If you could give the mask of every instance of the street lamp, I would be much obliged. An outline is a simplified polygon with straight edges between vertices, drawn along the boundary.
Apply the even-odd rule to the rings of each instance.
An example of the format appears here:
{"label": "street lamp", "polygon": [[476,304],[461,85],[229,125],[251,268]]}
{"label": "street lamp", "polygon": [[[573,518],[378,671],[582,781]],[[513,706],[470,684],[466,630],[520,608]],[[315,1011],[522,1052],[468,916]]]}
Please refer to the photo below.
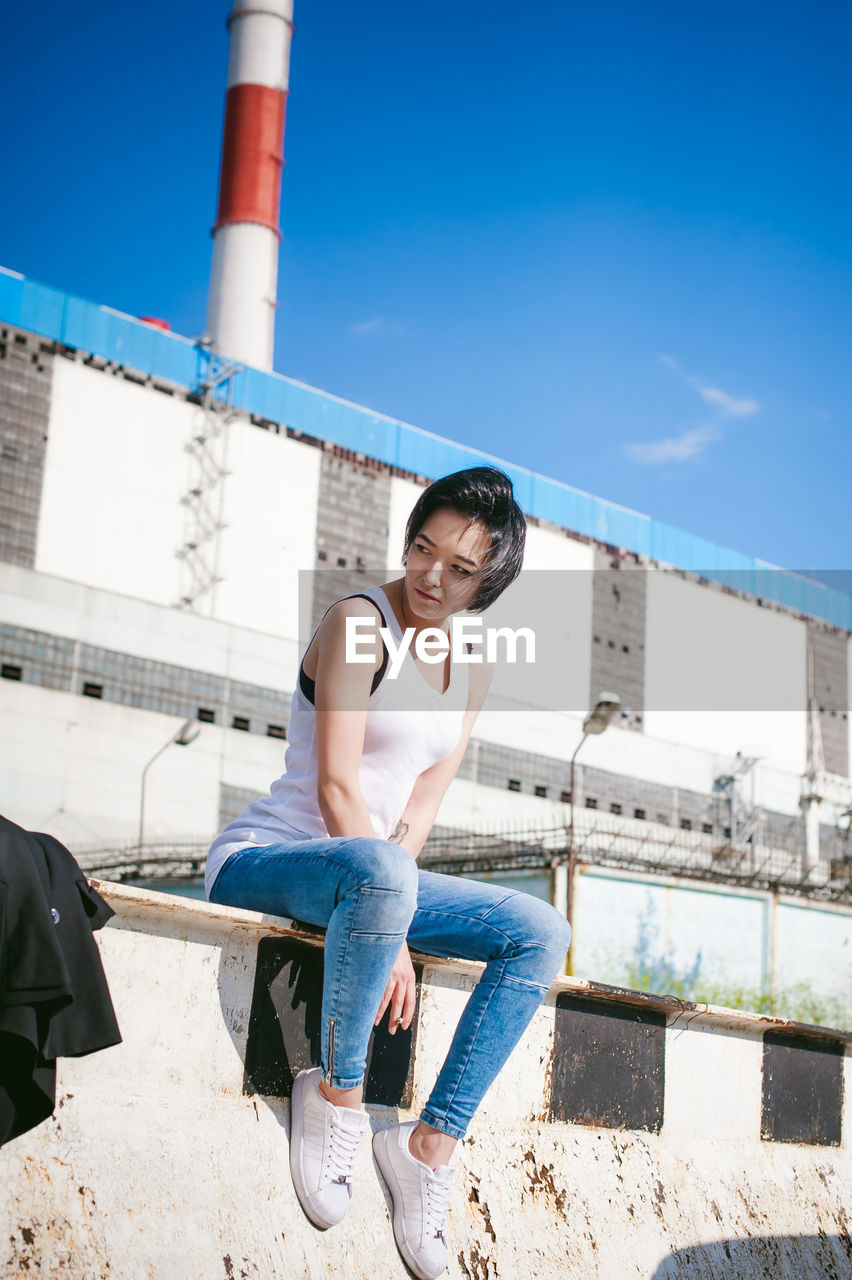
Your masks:
{"label": "street lamp", "polygon": [[566,899],[566,917],[572,928],[572,938],[568,953],[567,972],[571,974],[573,966],[573,912],[575,849],[574,831],[575,809],[575,766],[578,753],[588,736],[602,734],[620,709],[620,700],[617,694],[609,692],[601,692],[598,696],[595,706],[585,719],[582,736],[571,758],[570,771],[570,810]]}
{"label": "street lamp", "polygon": [[200,728],[196,721],[188,718],[180,728],[155,754],[148,762],[143,769],[141,783],[140,809],[137,848],[141,855],[143,843],[145,796],[147,774],[150,767],[171,745],[187,746],[196,740],[200,733]]}

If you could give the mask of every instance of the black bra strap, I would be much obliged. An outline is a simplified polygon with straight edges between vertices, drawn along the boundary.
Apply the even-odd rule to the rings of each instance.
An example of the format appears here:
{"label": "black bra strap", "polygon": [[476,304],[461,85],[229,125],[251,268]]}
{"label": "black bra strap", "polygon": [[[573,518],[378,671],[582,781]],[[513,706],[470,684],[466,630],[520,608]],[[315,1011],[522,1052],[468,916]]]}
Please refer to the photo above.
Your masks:
{"label": "black bra strap", "polygon": [[[315,681],[306,675],[303,664],[303,660],[299,668],[299,685],[304,696],[311,705],[315,705]],[[386,672],[389,660],[389,655],[387,647],[382,639],[383,658],[380,667],[374,674],[371,686],[370,695],[374,693],[379,686]],[[369,600],[379,612],[382,626],[386,628],[387,624],[383,611],[378,603],[365,593],[356,593],[343,599],[363,598]]]}

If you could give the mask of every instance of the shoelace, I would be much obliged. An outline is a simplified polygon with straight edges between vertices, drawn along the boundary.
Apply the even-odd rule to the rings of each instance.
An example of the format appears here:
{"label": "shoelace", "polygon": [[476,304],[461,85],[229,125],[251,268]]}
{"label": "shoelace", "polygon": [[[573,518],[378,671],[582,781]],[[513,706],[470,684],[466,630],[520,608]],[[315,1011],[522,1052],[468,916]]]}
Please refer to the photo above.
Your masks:
{"label": "shoelace", "polygon": [[352,1167],[362,1135],[360,1130],[353,1129],[332,1118],[330,1125],[330,1148],[327,1155],[327,1170],[331,1180],[340,1183],[351,1183],[351,1175]]}
{"label": "shoelace", "polygon": [[426,1192],[425,1217],[425,1235],[443,1238],[447,1211],[453,1184],[434,1178],[425,1178]]}

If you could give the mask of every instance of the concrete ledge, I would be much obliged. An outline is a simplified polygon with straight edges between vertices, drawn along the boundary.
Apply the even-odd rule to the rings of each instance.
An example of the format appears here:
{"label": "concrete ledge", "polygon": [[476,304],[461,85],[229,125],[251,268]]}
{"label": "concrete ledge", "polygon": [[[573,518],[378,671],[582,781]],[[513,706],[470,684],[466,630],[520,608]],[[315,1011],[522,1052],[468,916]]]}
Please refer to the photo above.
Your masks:
{"label": "concrete ledge", "polygon": [[[486,1099],[456,1159],[459,1172],[451,1209],[449,1278],[571,1277],[581,1280],[815,1279],[851,1273],[849,1224],[851,1033],[803,1027],[749,1013],[699,1006],[567,978],[557,982]],[[312,1057],[321,971],[322,934],[294,922],[99,882],[117,915],[98,936],[125,1043],[87,1058],[61,1061],[56,1115],[0,1151],[0,1252],[9,1276],[188,1280],[236,1277],[402,1277],[408,1274],[393,1245],[387,1199],[366,1143],[359,1156],[352,1209],[342,1226],[323,1234],[306,1221],[291,1189],[288,1166],[289,1078]],[[480,966],[420,955],[418,1009],[405,1055],[374,1037],[368,1096],[374,1130],[422,1107]]]}

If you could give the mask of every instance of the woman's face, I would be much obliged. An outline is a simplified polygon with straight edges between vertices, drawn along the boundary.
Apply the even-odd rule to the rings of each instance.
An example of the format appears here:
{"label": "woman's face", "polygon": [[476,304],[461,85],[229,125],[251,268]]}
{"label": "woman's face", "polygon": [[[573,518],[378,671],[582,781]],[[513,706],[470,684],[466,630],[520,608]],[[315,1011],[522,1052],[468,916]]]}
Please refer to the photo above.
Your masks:
{"label": "woman's face", "polygon": [[405,589],[407,610],[420,618],[436,624],[454,613],[464,610],[476,595],[478,586],[478,571],[485,562],[489,546],[489,535],[480,523],[470,524],[468,518],[450,508],[440,508],[427,518],[411,544],[406,565]]}

